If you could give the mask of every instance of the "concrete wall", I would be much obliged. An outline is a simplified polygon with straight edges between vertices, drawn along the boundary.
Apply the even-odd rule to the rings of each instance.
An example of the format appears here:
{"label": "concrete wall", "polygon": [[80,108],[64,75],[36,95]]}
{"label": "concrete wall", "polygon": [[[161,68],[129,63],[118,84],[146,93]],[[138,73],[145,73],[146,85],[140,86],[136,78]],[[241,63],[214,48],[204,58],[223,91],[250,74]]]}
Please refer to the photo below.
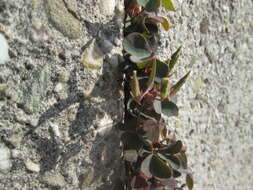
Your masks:
{"label": "concrete wall", "polygon": [[[117,68],[121,54],[123,1],[106,0],[0,0],[0,42],[5,38],[9,45],[9,61],[0,61],[0,190],[17,189],[59,189],[110,190],[112,182],[115,176],[121,175],[119,139],[118,131],[110,128],[122,120],[122,94],[120,80],[121,76]],[[163,59],[167,59],[176,48],[183,44],[183,55],[177,68],[175,81],[187,71],[192,70],[191,77],[178,95],[178,103],[181,109],[179,117],[167,121],[169,125],[188,147],[189,162],[193,169],[196,183],[195,189],[215,190],[236,189],[250,190],[253,186],[252,172],[253,140],[253,129],[252,115],[253,111],[252,38],[253,3],[249,0],[211,0],[207,1],[195,0],[174,0],[177,11],[172,13],[161,10],[161,14],[168,17],[173,27],[170,31],[161,33],[159,56]],[[98,58],[88,57],[90,48],[95,48],[99,55]],[[92,62],[91,69],[83,66],[84,57]],[[0,52],[5,47],[0,43]]]}

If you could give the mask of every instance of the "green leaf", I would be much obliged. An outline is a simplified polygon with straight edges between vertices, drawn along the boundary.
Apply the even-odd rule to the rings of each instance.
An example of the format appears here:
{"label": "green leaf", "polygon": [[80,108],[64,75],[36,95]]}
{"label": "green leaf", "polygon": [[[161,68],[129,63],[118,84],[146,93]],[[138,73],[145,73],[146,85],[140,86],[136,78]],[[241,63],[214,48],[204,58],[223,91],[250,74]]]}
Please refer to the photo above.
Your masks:
{"label": "green leaf", "polygon": [[169,78],[163,78],[161,84],[161,94],[160,95],[161,99],[164,99],[168,97],[169,91],[169,86],[170,82],[169,84]]}
{"label": "green leaf", "polygon": [[150,171],[152,175],[158,178],[163,179],[167,179],[171,177],[172,173],[172,169],[160,158],[156,155],[153,155],[151,160],[150,163]]}
{"label": "green leaf", "polygon": [[125,187],[123,181],[119,178],[118,178],[115,183],[113,190],[125,190]]}
{"label": "green leaf", "polygon": [[194,181],[193,180],[192,175],[188,174],[186,177],[186,183],[189,190],[192,190],[194,185]]}
{"label": "green leaf", "polygon": [[140,138],[141,142],[142,140],[143,145],[143,149],[147,150],[148,151],[152,151],[152,143],[147,137],[143,136],[141,137]]}
{"label": "green leaf", "polygon": [[171,155],[179,153],[181,151],[182,147],[183,146],[181,141],[179,140],[177,141],[173,143],[172,143],[165,148],[164,149],[160,149],[158,152],[161,154],[162,154],[166,157],[167,155]]}
{"label": "green leaf", "polygon": [[136,63],[136,64],[139,69],[143,69],[150,63],[148,62],[139,62],[141,63]]}
{"label": "green leaf", "polygon": [[157,67],[156,76],[157,80],[161,81],[162,78],[167,77],[169,70],[169,68],[167,64],[159,60],[157,60]]}
{"label": "green leaf", "polygon": [[162,21],[161,23],[165,31],[168,31],[170,29],[170,25],[167,19],[163,17],[161,17]]}
{"label": "green leaf", "polygon": [[160,4],[160,0],[137,0],[138,4],[144,7],[146,10],[151,11],[155,11],[159,8]]}
{"label": "green leaf", "polygon": [[138,151],[138,150],[142,148],[143,144],[138,135],[134,133],[126,132],[122,134],[121,138],[123,145],[124,150],[131,150],[133,149]]}
{"label": "green leaf", "polygon": [[170,95],[171,96],[175,95],[180,89],[186,81],[186,80],[188,77],[190,73],[190,70],[186,75],[179,80],[176,84],[172,86],[171,90]]}
{"label": "green leaf", "polygon": [[152,59],[153,55],[151,48],[147,40],[144,36],[139,33],[135,32],[136,33],[132,33],[125,37],[125,38],[123,41],[123,46],[125,51],[131,55],[130,57],[131,61],[136,62],[134,63],[144,62],[148,60]]}
{"label": "green leaf", "polygon": [[184,152],[180,152],[179,156],[178,154],[178,158],[179,158],[181,162],[181,166],[185,169],[187,169],[188,165],[187,167],[187,158],[185,153]]}
{"label": "green leaf", "polygon": [[175,155],[165,155],[165,156],[168,160],[173,169],[179,169],[181,165],[180,159]]}
{"label": "green leaf", "polygon": [[176,53],[175,51],[171,57],[171,60],[169,62],[169,74],[171,74],[175,65],[176,64],[179,57],[181,53],[181,50],[182,46],[181,46],[177,49]]}
{"label": "green leaf", "polygon": [[162,0],[162,3],[167,10],[171,11],[175,11],[174,5],[173,4],[171,0]]}
{"label": "green leaf", "polygon": [[156,33],[158,32],[158,28],[153,26],[148,26],[148,23],[152,23],[156,25],[160,23],[163,27],[165,31],[168,31],[170,27],[170,25],[168,21],[165,17],[158,16],[153,12],[147,12],[145,17],[144,18],[142,22],[142,24],[145,30],[146,30],[149,34],[151,30],[151,33]]}
{"label": "green leaf", "polygon": [[170,101],[162,101],[161,104],[161,112],[165,115],[169,117],[174,116],[178,116],[179,109],[178,108],[176,104]]}
{"label": "green leaf", "polygon": [[134,98],[138,98],[141,94],[140,90],[139,81],[137,77],[137,72],[135,69],[133,72],[132,78],[130,84],[131,89],[131,93],[133,97]]}
{"label": "green leaf", "polygon": [[149,77],[147,84],[147,90],[149,90],[153,87],[155,79],[155,75],[157,71],[157,63],[155,60],[152,65],[152,69],[150,74]]}

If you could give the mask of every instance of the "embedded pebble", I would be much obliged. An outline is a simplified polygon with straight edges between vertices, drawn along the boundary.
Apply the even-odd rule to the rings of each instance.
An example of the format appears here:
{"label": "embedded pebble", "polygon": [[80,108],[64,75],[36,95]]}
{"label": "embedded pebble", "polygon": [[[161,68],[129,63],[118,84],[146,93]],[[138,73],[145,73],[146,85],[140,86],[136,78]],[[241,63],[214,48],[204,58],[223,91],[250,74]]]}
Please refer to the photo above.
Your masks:
{"label": "embedded pebble", "polygon": [[4,173],[5,174],[10,171],[12,164],[10,160],[11,152],[10,154],[10,150],[5,146],[6,145],[0,144],[0,173]]}
{"label": "embedded pebble", "polygon": [[116,1],[114,0],[100,0],[99,5],[100,11],[105,15],[113,15],[114,13],[115,8],[116,4]]}
{"label": "embedded pebble", "polygon": [[55,136],[58,137],[62,136],[61,135],[59,128],[60,127],[56,124],[52,123],[50,123],[50,126],[52,130],[53,131]]}
{"label": "embedded pebble", "polygon": [[15,117],[16,121],[20,123],[21,124],[29,124],[34,127],[36,127],[38,125],[39,119],[35,118],[32,118],[26,115],[23,111],[20,111],[16,113]]}
{"label": "embedded pebble", "polygon": [[84,190],[88,187],[86,186],[90,186],[91,185],[94,178],[94,172],[95,174],[94,168],[89,168],[87,172],[84,174],[83,181],[81,187],[82,190]]}
{"label": "embedded pebble", "polygon": [[7,88],[5,92],[6,97],[7,97],[13,102],[17,102],[18,100],[18,96],[17,91],[13,90],[15,89]]}
{"label": "embedded pebble", "polygon": [[69,72],[65,71],[63,71],[59,73],[59,81],[65,83],[69,81],[70,76]]}
{"label": "embedded pebble", "polygon": [[84,66],[91,69],[97,69],[101,68],[101,67],[103,63],[104,54],[103,54],[95,41],[93,40],[89,45],[84,51],[81,56],[83,66]]}
{"label": "embedded pebble", "polygon": [[0,33],[0,64],[4,64],[6,62],[10,60],[10,58],[8,52],[9,47],[7,41],[4,36]]}
{"label": "embedded pebble", "polygon": [[32,162],[34,161],[28,160],[25,162],[26,168],[30,171],[39,173],[37,172],[40,172],[40,165],[36,163]]}
{"label": "embedded pebble", "polygon": [[12,135],[11,137],[7,139],[9,143],[11,143],[14,147],[18,147],[20,145],[23,138],[21,135]]}
{"label": "embedded pebble", "polygon": [[66,8],[65,2],[62,0],[45,0],[46,5],[46,9],[47,7],[50,18],[50,20],[55,27],[57,29],[61,32],[66,36],[72,39],[76,39],[80,37],[82,32],[82,26],[79,20],[69,12],[68,7],[69,9],[73,7],[73,3],[77,3],[76,2],[75,0],[72,0],[72,6],[70,8],[68,3]]}
{"label": "embedded pebble", "polygon": [[20,151],[16,149],[12,149],[11,152],[11,157],[14,158],[20,158],[22,156]]}
{"label": "embedded pebble", "polygon": [[62,83],[59,83],[55,86],[54,91],[54,92],[59,93],[62,91],[63,91],[64,87]]}
{"label": "embedded pebble", "polygon": [[201,77],[198,77],[194,82],[194,84],[192,88],[194,93],[196,93],[203,87],[204,83]]}
{"label": "embedded pebble", "polygon": [[46,172],[42,178],[42,181],[48,185],[50,185],[56,187],[64,187],[66,183],[65,179],[64,178],[61,174],[57,173]]}
{"label": "embedded pebble", "polygon": [[0,84],[0,93],[5,94],[5,90],[6,91],[8,87],[7,84]]}

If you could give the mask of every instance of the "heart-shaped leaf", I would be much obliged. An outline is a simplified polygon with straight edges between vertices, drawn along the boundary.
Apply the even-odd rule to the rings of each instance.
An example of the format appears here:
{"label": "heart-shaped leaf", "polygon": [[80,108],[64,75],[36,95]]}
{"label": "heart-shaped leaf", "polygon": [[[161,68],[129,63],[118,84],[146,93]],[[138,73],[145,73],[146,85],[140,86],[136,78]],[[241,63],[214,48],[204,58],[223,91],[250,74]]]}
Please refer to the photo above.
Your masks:
{"label": "heart-shaped leaf", "polygon": [[145,175],[149,177],[153,176],[158,178],[161,179],[167,179],[171,177],[172,173],[172,169],[160,158],[156,155],[152,155],[152,154],[148,156],[143,160],[141,167],[141,170]]}
{"label": "heart-shaped leaf", "polygon": [[146,12],[146,14],[143,20],[142,21],[142,25],[145,31],[150,34],[153,34],[158,32],[158,28],[157,24],[161,24],[166,32],[167,31],[168,31],[170,27],[168,20],[164,17],[157,16],[156,13],[153,12],[149,13],[151,12]]}
{"label": "heart-shaped leaf", "polygon": [[146,10],[151,11],[155,11],[159,8],[160,4],[160,0],[137,0],[138,4],[144,7]]}
{"label": "heart-shaped leaf", "polygon": [[180,152],[180,154],[178,156],[179,160],[180,158],[181,166],[184,168],[182,169],[187,169],[188,165],[187,167],[187,158],[185,153],[184,152]]}
{"label": "heart-shaped leaf", "polygon": [[150,162],[150,171],[152,175],[158,178],[163,179],[167,179],[171,177],[172,173],[172,169],[160,158],[156,155],[153,155],[153,156]]}
{"label": "heart-shaped leaf", "polygon": [[181,141],[179,140],[177,141],[173,143],[172,143],[165,148],[164,149],[160,149],[159,152],[159,153],[164,155],[166,158],[166,155],[171,155],[179,153],[181,150],[183,145]]}
{"label": "heart-shaped leaf", "polygon": [[170,101],[162,101],[161,104],[161,112],[165,115],[169,117],[174,116],[178,116],[179,109],[178,108],[176,104]]}
{"label": "heart-shaped leaf", "polygon": [[143,136],[141,137],[140,138],[141,142],[142,140],[143,145],[143,149],[147,150],[145,151],[151,152],[152,150],[152,143],[147,137]]}
{"label": "heart-shaped leaf", "polygon": [[128,132],[126,132],[122,134],[121,138],[123,145],[124,150],[137,150],[137,151],[143,146],[142,143],[142,142],[137,134]]}
{"label": "heart-shaped leaf", "polygon": [[173,169],[179,169],[181,165],[180,159],[175,155],[166,154],[164,155],[170,164]]}
{"label": "heart-shaped leaf", "polygon": [[150,46],[147,40],[144,36],[139,33],[135,32],[130,34],[124,39],[123,44],[124,50],[131,55],[130,57],[131,61],[136,63],[148,61],[153,58],[153,54]]}
{"label": "heart-shaped leaf", "polygon": [[171,11],[175,11],[174,5],[173,4],[171,0],[162,0],[162,3],[167,10]]}
{"label": "heart-shaped leaf", "polygon": [[147,13],[147,20],[150,21],[151,21],[157,24],[159,23],[162,24],[163,27],[165,31],[168,31],[170,27],[168,20],[164,17],[158,16],[154,13]]}
{"label": "heart-shaped leaf", "polygon": [[176,94],[180,89],[186,81],[190,73],[190,70],[186,75],[179,80],[176,84],[172,86],[170,93],[170,96],[172,96]]}
{"label": "heart-shaped leaf", "polygon": [[192,190],[194,185],[194,181],[193,180],[192,175],[188,174],[186,177],[186,183],[189,190]]}

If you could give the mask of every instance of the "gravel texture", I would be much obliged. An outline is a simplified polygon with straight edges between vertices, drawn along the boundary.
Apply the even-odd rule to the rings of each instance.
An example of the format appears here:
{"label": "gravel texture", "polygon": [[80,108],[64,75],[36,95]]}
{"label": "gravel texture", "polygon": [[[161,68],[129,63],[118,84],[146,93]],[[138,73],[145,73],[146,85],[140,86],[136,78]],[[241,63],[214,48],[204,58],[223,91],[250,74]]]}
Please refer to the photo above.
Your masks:
{"label": "gravel texture", "polygon": [[[9,48],[9,61],[1,61],[0,69],[0,190],[54,189],[111,190],[114,178],[123,172],[120,159],[121,151],[119,144],[119,131],[113,128],[122,118],[123,108],[121,82],[121,75],[117,68],[121,56],[123,1],[107,0],[0,0],[0,42],[7,40]],[[252,64],[253,38],[253,0],[174,0],[177,11],[166,13],[163,8],[160,13],[168,18],[173,28],[168,32],[161,32],[159,55],[160,59],[167,59],[182,44],[183,52],[175,74],[175,80],[188,71],[192,71],[189,80],[178,95],[177,101],[180,108],[179,118],[168,119],[168,124],[187,145],[189,161],[194,173],[195,189],[216,190],[251,190],[253,186],[252,170],[253,164],[253,68]],[[102,66],[91,69],[83,66],[83,53],[95,39],[104,59]],[[2,44],[0,44],[0,57],[2,54]]]}

